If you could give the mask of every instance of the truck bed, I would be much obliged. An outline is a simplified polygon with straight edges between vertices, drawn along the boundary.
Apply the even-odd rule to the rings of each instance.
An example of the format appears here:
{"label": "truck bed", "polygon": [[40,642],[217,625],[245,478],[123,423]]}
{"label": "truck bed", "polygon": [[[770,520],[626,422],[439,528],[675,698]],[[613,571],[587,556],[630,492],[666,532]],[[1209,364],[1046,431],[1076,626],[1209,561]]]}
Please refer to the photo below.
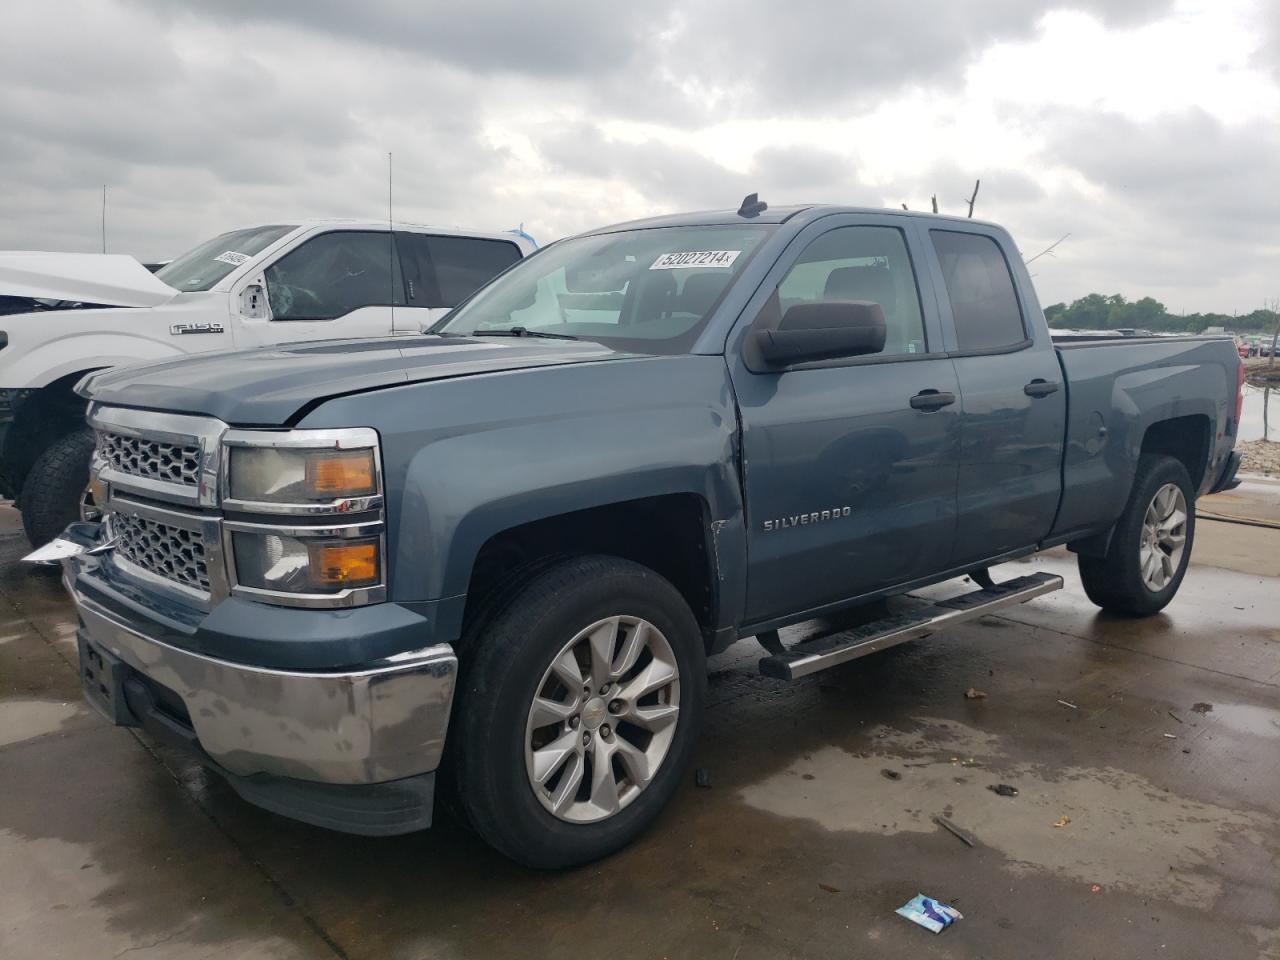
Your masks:
{"label": "truck bed", "polygon": [[[1237,390],[1238,355],[1231,339],[1219,336],[1159,337],[1070,336],[1053,340],[1068,392],[1063,464],[1063,495],[1054,529],[1055,538],[1096,527],[1099,520],[1113,521],[1124,508],[1148,425],[1178,417],[1173,436],[1180,442],[1206,449],[1204,476],[1191,478],[1201,490],[1214,479],[1229,449],[1236,429],[1234,402]],[[1213,425],[1227,423],[1227,429],[1218,434]],[[1098,515],[1104,504],[1107,516]]]}

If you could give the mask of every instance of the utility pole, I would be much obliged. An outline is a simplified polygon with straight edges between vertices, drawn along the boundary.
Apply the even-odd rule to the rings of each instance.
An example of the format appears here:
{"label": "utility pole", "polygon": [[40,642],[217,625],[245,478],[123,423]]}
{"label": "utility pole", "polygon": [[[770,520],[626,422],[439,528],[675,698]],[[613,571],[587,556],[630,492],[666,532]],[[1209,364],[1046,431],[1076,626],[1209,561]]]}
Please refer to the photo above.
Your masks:
{"label": "utility pole", "polygon": [[106,254],[106,233],[105,224],[107,196],[107,185],[104,183],[102,191],[101,220],[101,249],[102,253]]}

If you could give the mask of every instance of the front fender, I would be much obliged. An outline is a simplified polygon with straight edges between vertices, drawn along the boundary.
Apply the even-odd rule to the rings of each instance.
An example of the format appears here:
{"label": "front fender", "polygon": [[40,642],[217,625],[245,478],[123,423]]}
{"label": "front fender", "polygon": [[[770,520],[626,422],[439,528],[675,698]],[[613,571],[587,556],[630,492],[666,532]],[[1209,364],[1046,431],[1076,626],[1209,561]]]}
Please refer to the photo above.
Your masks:
{"label": "front fender", "polygon": [[[5,316],[0,324],[8,336],[9,343],[0,354],[0,387],[40,388],[68,375],[82,371],[166,359],[191,353],[231,347],[234,343],[225,294],[210,292],[182,294],[177,301],[154,308],[101,308],[52,311]],[[188,327],[209,328],[210,336],[178,336],[173,328],[178,322]]]}
{"label": "front fender", "polygon": [[[42,388],[70,374],[91,370],[131,364],[182,355],[183,351],[145,336],[119,332],[87,332],[69,334],[46,341],[25,352],[20,351],[8,356],[0,355],[0,385],[9,387]],[[10,348],[21,345],[11,342]]]}
{"label": "front fender", "polygon": [[745,545],[735,545],[726,528],[741,530],[742,505],[735,455],[736,418],[723,357],[682,356],[619,359],[409,385],[327,402],[306,418],[302,426],[374,425],[382,437],[388,515],[391,598],[404,602],[455,597],[466,592],[476,557],[486,540],[512,527],[577,510],[662,494],[699,494],[710,507],[712,520],[727,520],[716,543],[721,571],[745,562]]}

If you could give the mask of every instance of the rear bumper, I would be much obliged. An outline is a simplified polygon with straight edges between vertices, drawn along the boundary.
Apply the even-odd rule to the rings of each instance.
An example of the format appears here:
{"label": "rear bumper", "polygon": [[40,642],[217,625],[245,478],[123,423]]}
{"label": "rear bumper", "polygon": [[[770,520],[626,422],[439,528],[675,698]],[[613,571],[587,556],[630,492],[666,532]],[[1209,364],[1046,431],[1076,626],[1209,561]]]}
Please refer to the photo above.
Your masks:
{"label": "rear bumper", "polygon": [[64,561],[64,579],[76,603],[80,621],[81,678],[87,700],[115,724],[140,727],[187,750],[224,777],[246,800],[296,819],[347,832],[382,835],[408,832],[430,826],[435,769],[439,765],[450,713],[457,663],[452,646],[439,644],[350,669],[329,671],[292,671],[240,664],[179,648],[150,635],[145,621],[134,620],[96,600],[78,584],[82,566],[94,560],[73,556]]}
{"label": "rear bumper", "polygon": [[1241,462],[1241,454],[1237,451],[1231,451],[1218,477],[1208,492],[1211,494],[1233,489],[1242,482],[1235,477]]}

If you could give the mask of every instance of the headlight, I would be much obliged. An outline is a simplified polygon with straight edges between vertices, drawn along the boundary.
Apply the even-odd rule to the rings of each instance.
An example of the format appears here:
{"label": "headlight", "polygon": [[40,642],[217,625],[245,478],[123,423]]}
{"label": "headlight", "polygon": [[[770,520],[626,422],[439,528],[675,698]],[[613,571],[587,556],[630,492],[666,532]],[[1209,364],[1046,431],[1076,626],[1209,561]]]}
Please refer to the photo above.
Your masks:
{"label": "headlight", "polygon": [[230,497],[238,501],[299,504],[322,503],[343,499],[373,496],[379,491],[374,449],[314,449],[279,447],[231,446],[229,450],[228,481]]}
{"label": "headlight", "polygon": [[381,468],[377,433],[369,427],[335,429],[300,429],[285,431],[228,430],[223,438],[224,555],[229,563],[230,592],[263,602],[299,606],[348,606],[379,602],[386,599],[385,538]]}
{"label": "headlight", "polygon": [[381,582],[381,541],[379,536],[332,539],[325,537],[298,537],[277,533],[251,532],[233,527],[232,540],[237,585],[251,589],[296,594],[336,594],[346,590],[376,586]]}

